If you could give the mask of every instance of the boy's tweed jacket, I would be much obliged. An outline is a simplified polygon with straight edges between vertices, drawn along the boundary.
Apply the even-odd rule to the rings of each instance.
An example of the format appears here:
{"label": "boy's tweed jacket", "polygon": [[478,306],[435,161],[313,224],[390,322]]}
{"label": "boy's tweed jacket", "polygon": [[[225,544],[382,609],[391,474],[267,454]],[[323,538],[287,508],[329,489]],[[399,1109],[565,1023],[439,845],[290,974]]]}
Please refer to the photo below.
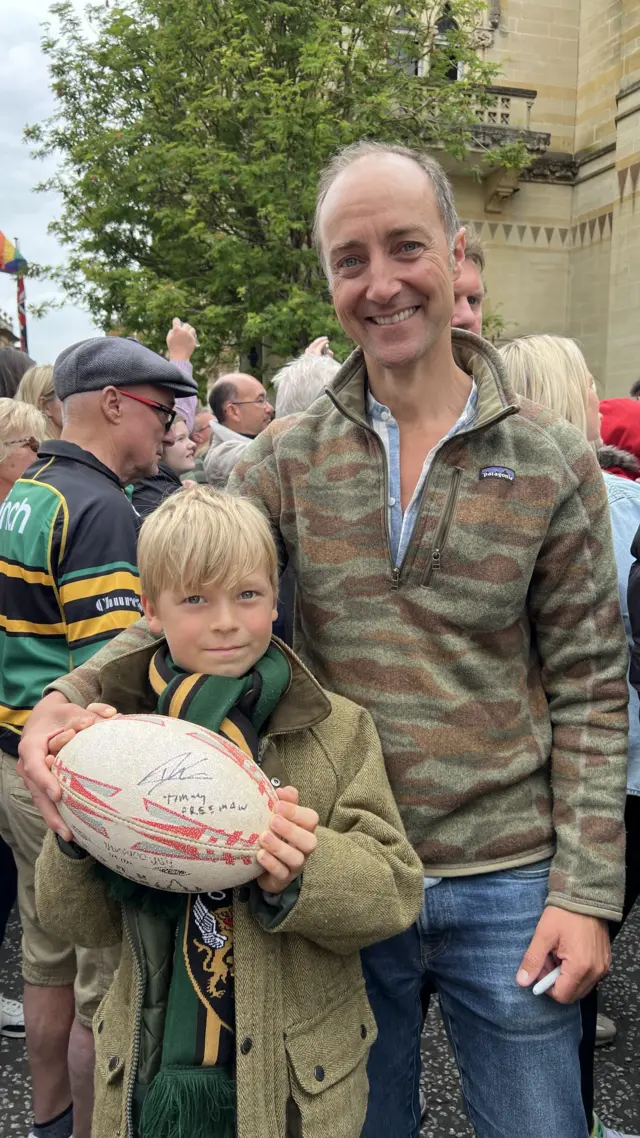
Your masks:
{"label": "boy's tweed jacket", "polygon": [[381,737],[390,781],[409,837],[430,876],[472,874],[534,862],[554,853],[548,902],[577,912],[615,919],[620,918],[624,872],[623,808],[627,757],[627,651],[621,622],[607,498],[595,455],[579,432],[555,414],[514,396],[499,353],[479,337],[454,329],[453,346],[457,362],[477,378],[478,414],[475,426],[445,441],[431,465],[411,542],[401,567],[391,563],[387,523],[388,473],[383,445],[365,419],[366,372],[361,351],[355,351],[322,397],[284,431],[265,430],[242,456],[228,487],[249,497],[270,517],[294,569],[297,585],[296,647],[324,687],[348,697],[370,710]]}
{"label": "boy's tweed jacket", "polygon": [[[379,740],[368,714],[340,696],[325,694],[292,653],[285,648],[292,666],[292,684],[269,721],[263,743],[263,768],[270,778],[299,788],[301,802],[319,811],[318,846],[306,864],[298,901],[277,927],[257,887],[234,889],[234,947],[237,1053],[238,1138],[359,1138],[367,1102],[366,1059],[377,1030],[365,994],[358,949],[405,930],[417,917],[423,898],[422,866],[406,840],[385,772]],[[91,872],[92,859],[74,860],[63,853],[50,833],[38,863],[36,891],[39,916],[44,926],[77,944],[94,946],[119,942],[124,930],[122,963],[93,1023],[96,1046],[96,1094],[92,1138],[131,1138],[130,1111],[133,1077],[143,1063],[147,1076],[159,1062],[161,1007],[173,945],[157,943],[159,922],[108,902],[103,885]],[[157,699],[148,682],[149,659],[160,643],[141,622],[114,640],[107,664],[102,653],[55,685],[75,702],[106,701],[125,713],[156,710]],[[144,957],[148,971],[143,1010],[140,962]]]}

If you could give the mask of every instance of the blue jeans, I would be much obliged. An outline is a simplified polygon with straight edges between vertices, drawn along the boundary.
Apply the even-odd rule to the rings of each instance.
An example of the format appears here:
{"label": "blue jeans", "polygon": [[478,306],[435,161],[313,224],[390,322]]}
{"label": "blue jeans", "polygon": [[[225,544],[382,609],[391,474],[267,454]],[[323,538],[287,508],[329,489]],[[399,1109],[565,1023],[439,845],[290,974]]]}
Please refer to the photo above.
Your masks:
{"label": "blue jeans", "polygon": [[515,984],[516,973],[543,909],[547,893],[548,860],[530,866],[482,875],[445,879],[425,891],[424,907],[417,923],[406,932],[363,951],[361,956],[368,994],[380,1033],[371,1051],[368,1068],[371,1095],[362,1138],[418,1138],[420,1128],[419,1087],[422,1012],[419,991],[425,979],[431,979],[437,988],[445,1025],[458,1067],[466,1109],[478,1138],[587,1138],[588,1133],[581,1095],[578,1053],[581,1031],[579,1004],[564,1007],[545,995],[538,997]]}

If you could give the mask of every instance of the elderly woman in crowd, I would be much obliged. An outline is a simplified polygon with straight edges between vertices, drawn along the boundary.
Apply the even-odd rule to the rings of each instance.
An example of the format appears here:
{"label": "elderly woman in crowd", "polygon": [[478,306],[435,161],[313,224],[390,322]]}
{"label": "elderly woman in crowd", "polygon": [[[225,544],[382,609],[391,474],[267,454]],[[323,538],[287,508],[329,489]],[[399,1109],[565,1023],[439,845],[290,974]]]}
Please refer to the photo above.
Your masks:
{"label": "elderly woman in crowd", "polygon": [[[596,447],[601,445],[599,401],[594,380],[579,346],[569,338],[551,335],[533,335],[515,339],[500,349],[516,392],[538,404],[552,409],[570,422]],[[640,485],[603,470],[609,504],[619,585],[619,596],[628,643],[632,646],[627,600],[627,584],[631,562],[630,546],[640,521]],[[630,686],[628,793],[626,811],[627,845],[627,880],[623,915],[628,915],[637,897],[640,876],[640,705],[636,692]],[[595,990],[581,1001],[583,1036],[580,1054],[584,1105],[593,1138],[605,1138],[619,1134],[604,1127],[593,1112],[593,1054],[597,1033],[600,1042],[610,1042],[615,1035],[615,1026],[605,1016],[597,1016],[597,999]],[[617,926],[611,930],[613,938],[621,926]]]}
{"label": "elderly woman in crowd", "polygon": [[[35,458],[40,442],[46,438],[46,422],[43,415],[32,405],[10,398],[0,398],[0,499],[4,500],[13,485]],[[7,921],[16,898],[16,873],[12,854],[7,845],[0,839],[0,944],[3,939]],[[6,998],[0,992],[0,1035],[11,1037],[24,1037],[24,1026],[22,1006],[19,1002]]]}
{"label": "elderly woman in crowd", "polygon": [[4,500],[14,484],[34,460],[40,444],[47,436],[47,423],[41,412],[31,404],[10,398],[0,398],[0,501]]}
{"label": "elderly woman in crowd", "polygon": [[43,414],[47,422],[47,438],[56,439],[60,437],[62,429],[62,405],[55,393],[53,381],[53,365],[40,365],[29,368],[23,376],[16,392],[16,398],[37,407]]}
{"label": "elderly woman in crowd", "polygon": [[305,411],[321,395],[340,369],[340,364],[330,356],[307,352],[283,366],[272,379],[272,385],[276,389],[275,412],[276,419]]}

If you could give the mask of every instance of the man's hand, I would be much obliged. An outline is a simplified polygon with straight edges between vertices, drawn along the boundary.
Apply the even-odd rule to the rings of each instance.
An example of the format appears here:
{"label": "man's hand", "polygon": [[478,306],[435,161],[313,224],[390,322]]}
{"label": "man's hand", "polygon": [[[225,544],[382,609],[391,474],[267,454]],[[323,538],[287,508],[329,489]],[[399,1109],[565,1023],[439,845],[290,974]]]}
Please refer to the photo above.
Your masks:
{"label": "man's hand", "polygon": [[57,779],[51,770],[55,755],[77,732],[90,726],[101,718],[110,718],[116,714],[116,709],[104,704],[90,704],[86,710],[68,702],[61,692],[52,692],[40,702],[27,720],[19,746],[19,759],[17,769],[47,825],[68,842],[72,839],[71,833],[59,814],[55,805],[61,798],[61,789]]}
{"label": "man's hand", "polygon": [[169,360],[189,361],[198,343],[196,331],[189,323],[183,323],[177,316],[172,323],[172,327],[167,336],[166,340]]}
{"label": "man's hand", "polygon": [[524,956],[516,978],[519,986],[528,987],[549,973],[559,963],[562,972],[547,994],[562,1004],[569,1004],[581,998],[608,972],[612,960],[607,922],[594,917],[573,913],[554,906],[547,906],[543,912],[531,942]]}
{"label": "man's hand", "polygon": [[332,350],[329,347],[329,340],[327,336],[320,336],[310,343],[305,350],[304,354],[318,356],[325,355],[333,358],[334,354]]}
{"label": "man's hand", "polygon": [[319,823],[318,815],[314,810],[298,806],[299,797],[297,789],[289,786],[281,788],[276,792],[280,801],[272,817],[269,830],[260,835],[261,850],[257,853],[257,860],[265,872],[257,880],[257,885],[268,893],[281,893],[301,873],[308,858],[318,845],[315,831]]}

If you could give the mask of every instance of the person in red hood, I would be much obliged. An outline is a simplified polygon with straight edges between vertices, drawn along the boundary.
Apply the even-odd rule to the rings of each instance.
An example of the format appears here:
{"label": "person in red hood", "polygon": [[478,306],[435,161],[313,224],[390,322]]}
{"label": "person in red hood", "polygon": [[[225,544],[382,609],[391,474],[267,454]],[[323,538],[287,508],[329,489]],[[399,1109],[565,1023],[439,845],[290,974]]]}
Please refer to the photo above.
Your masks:
{"label": "person in red hood", "polygon": [[599,407],[601,418],[601,435],[604,453],[599,454],[600,464],[611,473],[635,481],[640,478],[640,401],[632,398],[614,398],[601,401]]}

